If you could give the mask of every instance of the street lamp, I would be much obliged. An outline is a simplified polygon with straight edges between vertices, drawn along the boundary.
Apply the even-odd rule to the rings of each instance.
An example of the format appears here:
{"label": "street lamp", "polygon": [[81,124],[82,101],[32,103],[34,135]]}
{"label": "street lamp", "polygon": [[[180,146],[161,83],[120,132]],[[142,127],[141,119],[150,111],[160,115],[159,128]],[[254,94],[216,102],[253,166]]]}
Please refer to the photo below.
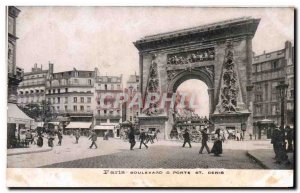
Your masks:
{"label": "street lamp", "polygon": [[283,129],[284,125],[284,104],[286,93],[287,87],[288,89],[288,84],[285,83],[285,81],[281,81],[279,84],[279,85],[276,86],[276,88],[278,91],[279,96],[281,101],[281,126]]}

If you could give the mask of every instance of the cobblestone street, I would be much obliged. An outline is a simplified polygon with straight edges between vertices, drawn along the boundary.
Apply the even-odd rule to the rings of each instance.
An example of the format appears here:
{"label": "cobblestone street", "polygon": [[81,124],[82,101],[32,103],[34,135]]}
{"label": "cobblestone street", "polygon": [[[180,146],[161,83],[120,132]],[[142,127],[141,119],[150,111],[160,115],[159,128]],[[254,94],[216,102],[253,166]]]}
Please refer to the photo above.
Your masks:
{"label": "cobblestone street", "polygon": [[[223,143],[223,153],[219,158],[212,155],[208,155],[204,149],[204,154],[199,154],[200,143],[192,143],[193,148],[182,148],[182,143],[178,141],[159,141],[149,145],[149,149],[138,149],[139,145],[138,140],[133,152],[129,150],[129,143],[118,139],[109,139],[107,142],[99,138],[97,142],[99,149],[89,149],[90,141],[85,137],[80,138],[78,145],[74,143],[74,138],[70,136],[65,136],[63,142],[63,146],[55,146],[52,151],[8,156],[8,167],[25,168],[47,167],[68,168],[214,168],[243,169],[261,169],[261,167],[247,156],[247,150],[256,149],[271,149],[269,141],[245,141],[241,142],[235,141],[230,141]],[[212,148],[212,143],[208,143],[209,147]]]}
{"label": "cobblestone street", "polygon": [[247,157],[245,151],[241,150],[225,150],[223,155],[220,157],[216,157],[212,155],[204,154],[198,154],[199,149],[198,147],[188,148],[183,148],[179,146],[162,146],[159,145],[148,148],[150,149],[136,149],[133,151],[128,150],[124,150],[123,152],[89,158],[66,162],[45,166],[44,167],[50,168],[54,167],[61,168],[78,168],[82,167],[91,168],[109,168],[113,167],[118,168],[220,168],[235,169],[239,168],[248,169],[261,169],[258,165]]}

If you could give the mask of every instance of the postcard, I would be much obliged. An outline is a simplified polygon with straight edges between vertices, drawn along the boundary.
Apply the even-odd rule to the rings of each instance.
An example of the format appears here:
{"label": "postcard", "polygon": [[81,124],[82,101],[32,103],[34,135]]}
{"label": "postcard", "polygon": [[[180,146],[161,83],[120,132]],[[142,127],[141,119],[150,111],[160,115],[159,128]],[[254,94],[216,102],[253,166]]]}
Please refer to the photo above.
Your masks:
{"label": "postcard", "polygon": [[294,188],[295,168],[294,158],[295,154],[295,75],[294,8],[289,7],[104,7],[7,6],[7,68],[8,72],[7,121],[7,187],[81,187],[118,188],[122,187],[163,188],[183,187],[188,188],[266,188]]}

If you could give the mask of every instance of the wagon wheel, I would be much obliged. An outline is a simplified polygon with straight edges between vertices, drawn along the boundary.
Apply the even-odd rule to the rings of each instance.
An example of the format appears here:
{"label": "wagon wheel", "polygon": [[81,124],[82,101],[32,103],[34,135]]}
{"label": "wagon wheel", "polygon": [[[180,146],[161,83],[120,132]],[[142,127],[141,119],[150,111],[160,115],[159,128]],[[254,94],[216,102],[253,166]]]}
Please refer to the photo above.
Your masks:
{"label": "wagon wheel", "polygon": [[200,132],[196,131],[197,130],[192,130],[191,133],[191,138],[192,142],[196,142],[197,143],[201,141],[201,136]]}

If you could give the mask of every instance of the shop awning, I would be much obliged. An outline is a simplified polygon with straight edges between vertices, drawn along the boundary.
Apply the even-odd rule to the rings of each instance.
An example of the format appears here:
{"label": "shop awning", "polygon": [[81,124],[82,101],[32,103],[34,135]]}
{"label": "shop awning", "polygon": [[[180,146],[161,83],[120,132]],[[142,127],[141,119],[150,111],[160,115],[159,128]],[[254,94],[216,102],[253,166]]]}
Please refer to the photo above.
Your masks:
{"label": "shop awning", "polygon": [[19,108],[16,104],[10,103],[8,103],[7,115],[8,121],[7,119],[7,123],[11,123],[22,124],[33,125],[34,123],[34,119],[33,119],[28,116],[21,110]]}
{"label": "shop awning", "polygon": [[61,123],[59,122],[47,122],[50,124],[57,125],[57,126]]}
{"label": "shop awning", "polygon": [[93,128],[96,130],[114,130],[114,127],[116,126],[112,125],[97,125]]}
{"label": "shop awning", "polygon": [[66,127],[66,128],[73,129],[79,129],[77,128],[84,129],[88,129],[90,128],[92,123],[90,122],[70,122]]}
{"label": "shop awning", "polygon": [[37,122],[35,123],[36,127],[43,127],[44,126],[44,122]]}
{"label": "shop awning", "polygon": [[257,122],[265,124],[264,123],[266,124],[269,123],[274,123],[274,121],[269,119],[264,119]]}

